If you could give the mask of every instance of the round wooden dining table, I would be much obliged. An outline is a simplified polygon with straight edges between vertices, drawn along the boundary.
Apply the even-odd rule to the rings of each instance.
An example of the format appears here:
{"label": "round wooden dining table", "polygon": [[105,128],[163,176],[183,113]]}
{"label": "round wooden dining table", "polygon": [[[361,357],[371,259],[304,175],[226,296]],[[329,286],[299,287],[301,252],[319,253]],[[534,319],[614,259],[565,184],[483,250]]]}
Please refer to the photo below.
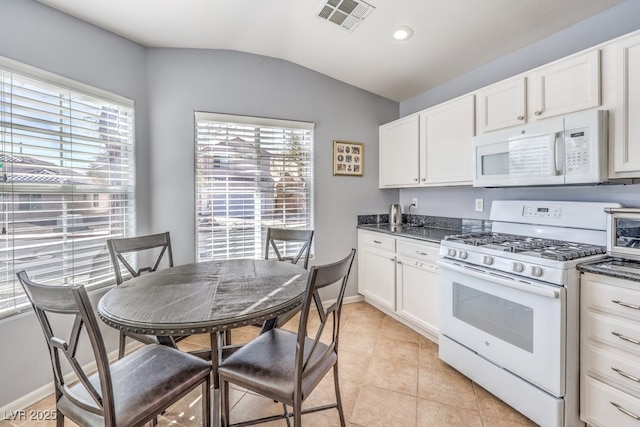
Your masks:
{"label": "round wooden dining table", "polygon": [[294,264],[273,260],[239,259],[235,260],[211,261],[178,266],[169,268],[130,279],[108,291],[100,300],[98,306],[99,316],[110,326],[130,332],[160,336],[182,336],[191,334],[220,332],[246,325],[260,323],[292,310],[301,303],[308,276],[308,271]]}
{"label": "round wooden dining table", "polygon": [[217,372],[219,342],[222,333],[241,326],[265,323],[273,325],[277,316],[287,313],[301,305],[308,277],[308,271],[292,263],[273,260],[240,259],[236,260],[210,261],[172,267],[132,278],[108,291],[98,302],[98,316],[110,326],[130,332],[163,337],[172,337],[203,333],[210,333],[211,351],[206,352],[212,361],[214,390],[213,420],[219,420],[219,396]]}

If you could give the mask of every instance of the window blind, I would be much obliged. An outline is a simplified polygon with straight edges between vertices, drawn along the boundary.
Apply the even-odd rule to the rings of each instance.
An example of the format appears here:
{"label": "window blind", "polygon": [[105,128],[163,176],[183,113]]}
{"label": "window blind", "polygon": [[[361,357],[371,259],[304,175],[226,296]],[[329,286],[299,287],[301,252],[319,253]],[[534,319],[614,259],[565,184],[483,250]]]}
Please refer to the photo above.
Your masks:
{"label": "window blind", "polygon": [[[264,256],[266,232],[268,227],[313,229],[312,203],[313,183],[313,123],[286,121],[196,112],[195,116],[196,138],[195,180],[196,194],[195,201],[196,223],[197,261],[216,259],[259,258]],[[290,244],[278,248],[288,256],[298,252],[300,244]]]}
{"label": "window blind", "polygon": [[55,75],[46,80],[0,68],[0,318],[29,306],[15,273],[23,269],[36,281],[44,284],[101,285],[114,282],[114,278],[106,244],[107,238],[132,234],[135,211],[134,197],[133,102],[114,96],[116,100],[105,97],[104,92],[96,90],[97,96],[88,91],[80,92],[55,83]]}

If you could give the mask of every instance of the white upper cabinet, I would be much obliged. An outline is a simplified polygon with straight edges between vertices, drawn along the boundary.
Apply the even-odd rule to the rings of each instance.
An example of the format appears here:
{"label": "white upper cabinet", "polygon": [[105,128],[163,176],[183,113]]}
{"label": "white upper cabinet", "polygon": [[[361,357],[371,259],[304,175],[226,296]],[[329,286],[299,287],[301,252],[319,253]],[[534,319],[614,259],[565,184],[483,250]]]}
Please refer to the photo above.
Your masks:
{"label": "white upper cabinet", "polygon": [[454,185],[471,184],[473,175],[472,170],[472,142],[475,126],[475,99],[473,95],[468,95],[427,110],[420,114],[420,183],[426,185]]}
{"label": "white upper cabinet", "polygon": [[402,187],[418,185],[419,181],[419,116],[415,114],[380,126],[379,131],[379,184],[380,188],[389,187]]}
{"label": "white upper cabinet", "polygon": [[506,128],[537,120],[601,106],[601,96],[600,51],[596,49],[585,53],[570,57],[536,69],[526,74],[491,85],[476,92],[477,133],[484,133]]}
{"label": "white upper cabinet", "polygon": [[640,33],[634,36],[624,39],[615,44],[615,59],[616,63],[615,80],[615,105],[613,119],[612,141],[610,141],[610,154],[613,158],[613,171],[610,171],[610,177],[633,178],[640,176],[640,46]]}
{"label": "white upper cabinet", "polygon": [[519,77],[514,79],[510,79],[485,88],[476,93],[476,112],[478,133],[483,133],[513,126],[520,125],[526,122],[526,77]]}
{"label": "white upper cabinet", "polygon": [[473,93],[430,108],[380,127],[380,187],[401,187],[463,185],[471,184],[473,175],[472,154],[472,139],[475,134],[481,134],[583,110],[601,108],[609,111],[609,178],[640,178],[640,73],[640,30],[587,50],[480,89]]}
{"label": "white upper cabinet", "polygon": [[600,103],[600,51],[596,49],[588,52],[567,58],[539,68],[533,71],[529,79],[529,92],[530,112],[536,120],[586,109],[598,107]]}

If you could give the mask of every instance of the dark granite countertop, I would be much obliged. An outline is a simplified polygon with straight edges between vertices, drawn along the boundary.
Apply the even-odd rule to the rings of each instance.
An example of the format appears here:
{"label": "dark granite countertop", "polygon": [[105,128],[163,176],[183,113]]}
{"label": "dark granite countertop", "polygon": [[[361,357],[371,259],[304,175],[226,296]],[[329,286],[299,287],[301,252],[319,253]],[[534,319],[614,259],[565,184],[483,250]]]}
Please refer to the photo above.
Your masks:
{"label": "dark granite countertop", "polygon": [[577,269],[582,272],[588,272],[623,279],[640,282],[640,262],[619,259],[610,257],[602,260],[586,263],[581,263],[577,265]]}
{"label": "dark granite countertop", "polygon": [[411,225],[403,224],[399,226],[392,227],[388,224],[385,223],[381,224],[373,224],[359,225],[358,228],[363,230],[379,232],[394,235],[400,237],[406,237],[438,243],[446,237],[450,235],[461,234],[461,230],[454,230]]}
{"label": "dark granite countertop", "polygon": [[357,227],[360,229],[394,235],[400,237],[410,238],[428,241],[438,243],[446,237],[452,235],[475,232],[481,232],[490,231],[491,225],[490,221],[468,219],[402,214],[402,225],[393,227],[388,224],[388,214],[375,214],[373,215],[359,215]]}

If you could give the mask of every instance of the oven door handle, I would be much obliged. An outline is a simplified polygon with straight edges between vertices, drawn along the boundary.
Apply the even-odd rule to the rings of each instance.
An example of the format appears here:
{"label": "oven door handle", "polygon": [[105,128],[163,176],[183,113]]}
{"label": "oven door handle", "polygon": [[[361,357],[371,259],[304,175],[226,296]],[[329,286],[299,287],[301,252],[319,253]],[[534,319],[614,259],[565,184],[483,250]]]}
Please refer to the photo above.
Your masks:
{"label": "oven door handle", "polygon": [[501,285],[537,295],[554,299],[558,299],[561,293],[550,286],[542,285],[536,285],[502,277],[496,274],[492,274],[480,269],[467,266],[461,267],[441,260],[438,264],[443,268],[448,269],[477,278],[490,281]]}

